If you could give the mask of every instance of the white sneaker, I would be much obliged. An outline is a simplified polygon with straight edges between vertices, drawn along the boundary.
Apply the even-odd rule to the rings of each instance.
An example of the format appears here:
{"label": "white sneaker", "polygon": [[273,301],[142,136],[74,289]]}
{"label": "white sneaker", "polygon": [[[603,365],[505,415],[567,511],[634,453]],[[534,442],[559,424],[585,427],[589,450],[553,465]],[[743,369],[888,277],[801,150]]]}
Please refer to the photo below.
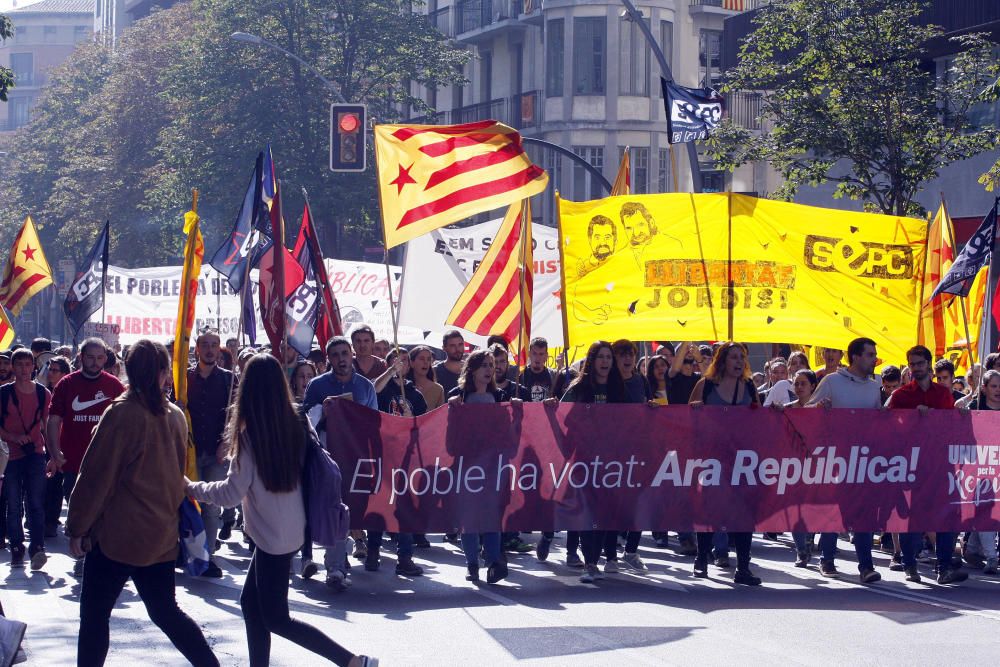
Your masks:
{"label": "white sneaker", "polygon": [[622,559],[623,564],[637,570],[646,570],[647,568],[640,556],[636,553],[625,553]]}
{"label": "white sneaker", "polygon": [[618,573],[620,570],[618,564],[616,560],[610,560],[606,562],[604,568],[604,572],[608,574]]}

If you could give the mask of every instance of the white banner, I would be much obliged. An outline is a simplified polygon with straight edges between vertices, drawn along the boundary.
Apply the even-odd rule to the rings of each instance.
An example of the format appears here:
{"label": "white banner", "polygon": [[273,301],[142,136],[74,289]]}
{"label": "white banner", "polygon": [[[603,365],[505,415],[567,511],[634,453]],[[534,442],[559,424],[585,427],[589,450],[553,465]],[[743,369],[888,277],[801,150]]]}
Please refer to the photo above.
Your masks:
{"label": "white banner", "polygon": [[[182,266],[170,266],[132,269],[109,265],[103,322],[120,326],[119,342],[125,346],[143,338],[164,342],[174,338]],[[384,264],[332,260],[326,262],[332,288],[340,306],[346,332],[352,325],[362,322],[369,324],[378,336],[392,341],[392,331],[389,296]],[[240,307],[239,297],[233,293],[226,279],[209,265],[204,265],[201,272],[196,308],[195,332],[207,326],[218,329],[223,340],[236,336],[239,329]],[[251,272],[252,297],[258,321],[257,344],[264,345],[267,338],[260,321],[257,292],[257,270]],[[413,344],[423,340],[420,330],[400,328],[400,342]],[[390,266],[394,294],[398,296],[400,267]],[[101,310],[90,317],[93,322],[101,322]]]}
{"label": "white banner", "polygon": [[[495,220],[461,229],[443,228],[409,241],[406,246],[399,324],[426,332],[426,343],[441,348],[443,331],[450,328],[444,321],[488,249],[503,220]],[[531,336],[545,336],[551,350],[561,348],[563,339],[559,292],[561,287],[557,229],[539,224],[532,224],[534,271],[533,308]],[[464,331],[466,341],[479,346],[485,344],[486,337]]]}

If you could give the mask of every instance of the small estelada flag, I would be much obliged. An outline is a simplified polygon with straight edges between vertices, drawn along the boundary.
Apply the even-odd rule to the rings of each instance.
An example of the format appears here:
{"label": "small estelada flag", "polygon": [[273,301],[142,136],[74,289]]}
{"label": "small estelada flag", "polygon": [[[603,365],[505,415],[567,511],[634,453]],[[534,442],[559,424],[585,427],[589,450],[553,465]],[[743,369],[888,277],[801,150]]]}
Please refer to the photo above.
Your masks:
{"label": "small estelada flag", "polygon": [[52,272],[43,252],[32,218],[28,215],[13,243],[0,286],[0,303],[14,316],[18,315],[32,296],[53,283]]}
{"label": "small estelada flag", "polygon": [[7,315],[6,310],[0,307],[0,349],[8,349],[15,338],[15,331]]}
{"label": "small estelada flag", "polygon": [[458,326],[481,335],[501,334],[515,346],[518,364],[526,363],[526,353],[530,336],[533,293],[533,263],[530,204],[526,201],[512,204],[486,254],[446,319],[446,323]]}
{"label": "small estelada flag", "polygon": [[375,125],[375,143],[383,224],[387,249],[446,225],[462,220],[477,213],[500,208],[544,191],[549,181],[545,171],[531,162],[524,150],[519,132],[494,120],[448,126],[397,125]]}

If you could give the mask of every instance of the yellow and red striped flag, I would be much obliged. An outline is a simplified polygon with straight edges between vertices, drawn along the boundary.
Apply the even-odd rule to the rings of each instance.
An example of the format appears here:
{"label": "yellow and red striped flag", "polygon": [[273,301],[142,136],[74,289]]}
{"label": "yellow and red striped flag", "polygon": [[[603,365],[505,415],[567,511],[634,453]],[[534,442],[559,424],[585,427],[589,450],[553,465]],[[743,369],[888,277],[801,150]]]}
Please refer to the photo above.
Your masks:
{"label": "yellow and red striped flag", "polygon": [[53,283],[52,272],[43,252],[32,218],[28,215],[13,243],[0,286],[0,303],[14,316],[18,315],[31,297]]}
{"label": "yellow and red striped flag", "polygon": [[8,349],[15,339],[15,332],[6,312],[7,311],[0,305],[0,349]]}
{"label": "yellow and red striped flag", "polygon": [[615,196],[631,194],[630,183],[630,162],[629,151],[627,147],[622,156],[618,172],[612,187],[610,195]]}
{"label": "yellow and red striped flag", "polygon": [[526,353],[530,338],[533,289],[533,263],[530,204],[525,200],[511,205],[483,260],[464,289],[445,322],[482,335],[501,334],[514,346],[518,364],[526,363]]}
{"label": "yellow and red striped flag", "polygon": [[[933,292],[951,267],[955,258],[954,235],[953,225],[943,202],[928,229],[923,291],[925,302],[922,306],[918,331],[918,343],[927,346],[935,356],[945,355],[945,351],[966,338],[962,311],[963,307],[962,299],[947,293],[942,293],[932,298]],[[964,301],[971,302],[971,293]]]}
{"label": "yellow and red striped flag", "polygon": [[518,131],[492,120],[451,126],[375,125],[375,144],[381,208],[386,247],[391,248],[435,229],[464,219],[474,214],[503,207],[544,191],[549,181],[545,171],[531,162],[524,149]]}

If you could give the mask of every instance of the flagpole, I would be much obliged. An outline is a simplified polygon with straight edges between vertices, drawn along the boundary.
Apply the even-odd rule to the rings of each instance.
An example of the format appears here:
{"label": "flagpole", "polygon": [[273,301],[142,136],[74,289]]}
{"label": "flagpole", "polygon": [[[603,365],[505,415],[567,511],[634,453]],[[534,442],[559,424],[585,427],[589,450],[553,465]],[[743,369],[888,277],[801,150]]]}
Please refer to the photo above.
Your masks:
{"label": "flagpole", "polygon": [[673,186],[673,192],[679,192],[679,184],[677,172],[677,167],[675,154],[673,144],[668,142],[668,148]]}
{"label": "flagpole", "polygon": [[929,251],[929,237],[932,224],[932,220],[928,217],[925,235],[925,245],[922,262],[920,296],[919,302],[920,306],[918,310],[916,343],[921,343],[921,333],[923,329],[923,311],[925,304],[924,300],[926,281],[926,269]]}
{"label": "flagpole", "polygon": [[727,241],[728,245],[727,252],[727,268],[728,298],[727,302],[728,312],[728,341],[734,341],[735,292],[732,265],[732,194],[731,183],[727,193],[727,216],[728,226]]}
{"label": "flagpole", "polygon": [[689,198],[691,202],[692,210],[692,214],[695,222],[697,239],[698,241],[699,255],[706,292],[708,296],[709,313],[715,339],[718,340],[718,330],[715,315],[715,304],[711,292],[711,285],[709,279],[709,273],[704,253],[699,219],[696,202],[694,198],[694,193],[690,193]]}
{"label": "flagpole", "polygon": [[280,326],[281,336],[281,349],[277,352],[283,370],[287,371],[286,359],[287,339],[286,315],[285,272],[285,226],[283,212],[283,196],[281,192],[280,180],[276,178],[276,191],[278,195],[278,204],[279,210],[274,251],[275,257],[273,264],[276,272],[275,281],[275,287],[280,305],[278,322]]}
{"label": "flagpole", "polygon": [[[966,346],[969,354],[970,362],[970,369],[974,367],[976,362],[975,354],[973,350],[967,312],[968,301],[966,297],[960,296],[960,307],[966,339]],[[953,224],[947,210],[945,198],[942,191],[940,193],[942,209],[944,213],[944,220],[947,221],[946,229],[949,236],[949,242],[954,250],[956,246],[955,244]],[[925,253],[925,263],[926,261],[926,251]]]}
{"label": "flagpole", "polygon": [[568,300],[566,289],[566,277],[567,269],[565,261],[565,240],[561,220],[560,199],[558,190],[555,190],[555,197],[557,224],[558,244],[561,271],[560,279],[561,283],[560,294],[562,305],[560,310],[562,323],[563,335],[563,353],[566,370],[568,370],[570,363],[569,355],[570,343],[567,308]]}
{"label": "flagpole", "polygon": [[[398,359],[400,353],[398,339],[398,321],[393,296],[391,269],[389,265],[389,250],[386,231],[384,207],[381,184],[377,183],[377,188],[380,214],[382,218],[382,223],[381,227],[384,251],[383,257],[387,281],[387,287],[389,295],[391,320],[393,328],[393,344]],[[381,172],[379,162],[379,151],[375,149],[374,153],[376,165],[376,180]],[[400,387],[401,397],[405,402],[404,382],[402,378],[397,378]],[[373,116],[372,123],[374,128],[375,120]]]}
{"label": "flagpole", "polygon": [[[521,204],[520,221],[520,251],[519,266],[520,270],[519,283],[519,292],[520,304],[519,311],[518,342],[515,353],[515,362],[518,368],[518,384],[523,384],[523,371],[521,365],[520,353],[524,346],[525,322],[524,314],[525,306],[525,293],[526,271],[532,271],[534,267],[526,267],[526,260],[527,254],[526,247],[527,225],[532,224],[529,215],[529,199],[524,199]],[[527,363],[527,353],[525,353],[525,363]]]}

